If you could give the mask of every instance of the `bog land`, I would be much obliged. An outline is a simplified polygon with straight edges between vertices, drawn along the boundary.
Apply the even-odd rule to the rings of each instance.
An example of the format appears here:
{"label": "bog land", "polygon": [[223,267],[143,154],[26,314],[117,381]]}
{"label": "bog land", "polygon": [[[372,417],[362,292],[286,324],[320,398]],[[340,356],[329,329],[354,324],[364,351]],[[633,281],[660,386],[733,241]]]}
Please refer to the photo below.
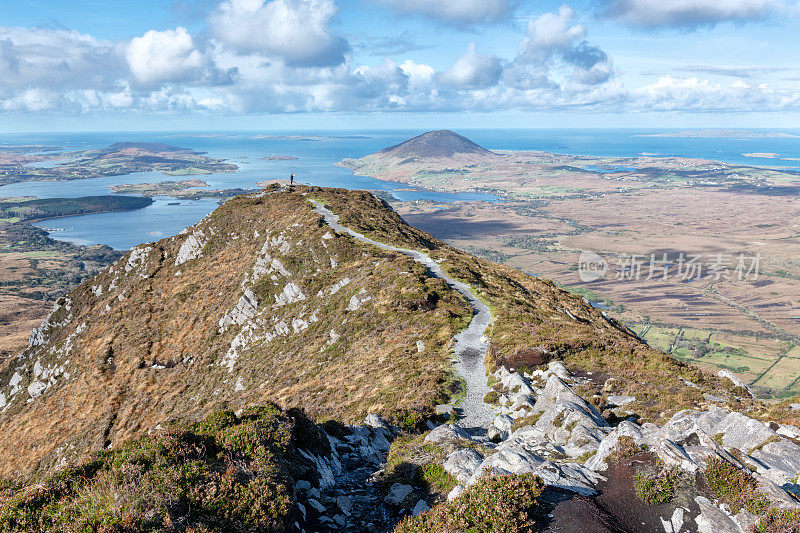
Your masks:
{"label": "bog land", "polygon": [[[387,150],[359,159],[340,163],[359,174],[438,191],[493,193],[505,200],[499,203],[481,202],[389,201],[408,222],[469,252],[555,281],[626,324],[654,347],[709,368],[728,369],[740,375],[761,397],[786,397],[800,391],[800,173],[789,169],[731,165],[713,161],[672,157],[593,157],[532,152],[463,153],[443,157],[404,153],[400,157]],[[594,251],[608,264],[603,276],[585,283],[579,276],[579,256],[584,251]]]}

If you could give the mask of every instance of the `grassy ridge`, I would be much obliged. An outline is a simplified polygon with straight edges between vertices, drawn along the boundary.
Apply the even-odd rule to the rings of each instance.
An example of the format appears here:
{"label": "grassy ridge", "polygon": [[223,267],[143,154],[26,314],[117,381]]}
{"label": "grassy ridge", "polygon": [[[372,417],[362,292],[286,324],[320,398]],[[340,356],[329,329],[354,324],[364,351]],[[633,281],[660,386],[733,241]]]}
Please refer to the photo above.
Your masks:
{"label": "grassy ridge", "polygon": [[[326,202],[340,218],[341,223],[378,241],[428,251],[450,275],[471,285],[491,308],[494,319],[490,332],[491,344],[487,362],[491,370],[502,364],[515,368],[532,367],[555,358],[562,359],[573,371],[584,371],[615,378],[614,386],[603,390],[603,383],[589,382],[580,393],[602,410],[607,394],[630,394],[636,396],[637,402],[628,406],[643,421],[664,421],[681,409],[702,407],[706,403],[703,392],[729,400],[733,409],[744,411],[753,417],[779,419],[788,422],[799,422],[800,417],[785,404],[770,406],[748,399],[746,391],[736,390],[730,381],[720,379],[648,346],[622,326],[606,318],[579,296],[569,294],[551,282],[530,276],[510,267],[496,264],[464,253],[407,224],[384,202],[363,191],[324,189],[312,193]],[[697,388],[686,385],[682,379],[692,382]]]}

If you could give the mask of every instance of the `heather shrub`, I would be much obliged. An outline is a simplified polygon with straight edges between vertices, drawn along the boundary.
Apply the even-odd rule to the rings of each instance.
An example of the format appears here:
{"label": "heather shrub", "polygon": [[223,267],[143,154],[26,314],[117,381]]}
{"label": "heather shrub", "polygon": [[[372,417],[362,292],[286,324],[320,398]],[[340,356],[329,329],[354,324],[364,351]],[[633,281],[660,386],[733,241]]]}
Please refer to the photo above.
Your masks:
{"label": "heather shrub", "polygon": [[721,459],[713,458],[708,461],[705,476],[708,484],[718,498],[728,505],[733,513],[737,513],[742,509],[746,509],[757,517],[758,521],[750,530],[755,533],[800,533],[800,510],[794,509],[780,509],[772,507],[770,501],[766,495],[760,491],[756,480],[748,473]]}
{"label": "heather shrub", "polygon": [[498,362],[498,366],[503,366],[521,371],[524,369],[533,369],[540,366],[545,365],[552,360],[554,355],[539,348],[523,348],[515,351],[509,355],[500,358]]}
{"label": "heather shrub", "polygon": [[650,472],[644,471],[637,472],[635,476],[634,487],[637,497],[648,504],[655,505],[659,505],[670,502],[674,498],[675,492],[682,480],[682,473],[680,469],[676,467],[664,468],[654,475]]}
{"label": "heather shrub", "polygon": [[642,448],[636,444],[632,437],[624,436],[618,437],[618,439],[613,452],[612,453],[612,460],[618,460],[627,457],[631,457],[643,451]]}
{"label": "heather shrub", "polygon": [[447,533],[457,531],[480,533],[512,533],[532,531],[537,517],[538,499],[545,487],[541,479],[530,474],[517,475],[487,476],[468,488],[453,501],[441,503],[429,511],[414,518],[408,517],[397,526],[394,533]]}
{"label": "heather shrub", "polygon": [[800,533],[800,510],[768,509],[760,519],[758,523],[753,529],[757,533]]}
{"label": "heather shrub", "polygon": [[172,429],[156,436],[147,436],[123,445],[117,449],[100,452],[79,466],[64,469],[38,485],[14,489],[0,503],[0,531],[122,532],[168,530],[211,531],[289,531],[293,500],[293,484],[299,477],[313,475],[313,468],[298,454],[297,445],[320,453],[328,449],[321,444],[324,437],[300,410],[285,412],[274,405],[248,409],[238,416],[229,411],[216,412],[199,423]]}
{"label": "heather shrub", "polygon": [[766,512],[769,507],[769,501],[766,496],[759,491],[755,479],[747,473],[737,468],[733,464],[718,458],[711,458],[708,462],[705,474],[708,485],[717,496],[730,506],[733,513],[738,513],[743,507],[755,515],[760,515]]}

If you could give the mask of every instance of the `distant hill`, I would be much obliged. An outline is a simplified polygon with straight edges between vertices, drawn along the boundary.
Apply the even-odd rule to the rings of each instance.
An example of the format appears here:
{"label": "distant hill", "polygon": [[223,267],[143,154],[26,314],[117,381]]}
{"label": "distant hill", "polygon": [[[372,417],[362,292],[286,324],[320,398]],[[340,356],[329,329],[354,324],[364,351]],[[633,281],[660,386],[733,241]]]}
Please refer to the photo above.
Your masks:
{"label": "distant hill", "polygon": [[387,181],[396,181],[413,184],[418,173],[428,175],[431,168],[443,177],[457,179],[461,169],[468,166],[472,168],[492,168],[502,156],[484,148],[469,139],[450,130],[439,130],[428,132],[403,142],[357,159],[344,159],[336,165],[351,169],[355,174],[370,176]]}
{"label": "distant hill", "polygon": [[494,156],[493,152],[487,150],[465,137],[449,130],[438,130],[428,132],[393,146],[381,150],[379,154],[391,156],[402,159],[413,158],[451,157],[460,154],[472,154]]}
{"label": "distant hill", "polygon": [[192,150],[185,148],[178,147],[162,143],[136,142],[118,142],[111,145],[103,151],[110,153],[127,150],[141,150],[155,153],[174,152],[191,152]]}

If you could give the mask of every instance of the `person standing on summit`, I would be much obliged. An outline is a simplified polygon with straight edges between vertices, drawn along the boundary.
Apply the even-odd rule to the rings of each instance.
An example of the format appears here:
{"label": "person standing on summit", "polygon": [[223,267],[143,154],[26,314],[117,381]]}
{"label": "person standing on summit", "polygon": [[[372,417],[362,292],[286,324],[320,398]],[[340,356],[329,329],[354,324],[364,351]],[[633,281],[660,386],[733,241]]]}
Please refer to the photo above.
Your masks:
{"label": "person standing on summit", "polygon": [[293,188],[293,186],[294,178],[293,173],[291,174],[290,175],[290,190],[294,189]]}

